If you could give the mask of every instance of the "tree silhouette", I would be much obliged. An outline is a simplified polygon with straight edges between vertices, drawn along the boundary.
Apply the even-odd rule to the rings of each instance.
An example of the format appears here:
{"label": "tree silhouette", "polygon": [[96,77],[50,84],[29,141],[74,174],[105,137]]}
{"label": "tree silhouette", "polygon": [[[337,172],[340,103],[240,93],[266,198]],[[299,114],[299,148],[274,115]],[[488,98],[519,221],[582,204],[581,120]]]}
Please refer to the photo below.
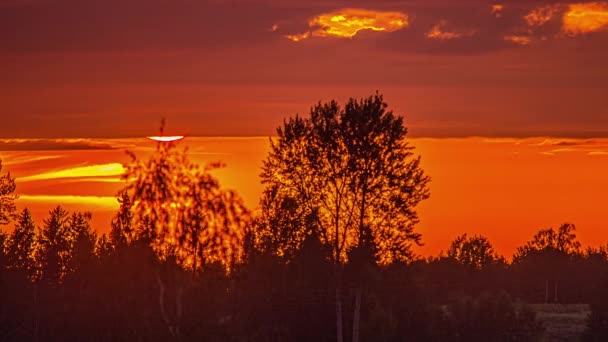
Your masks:
{"label": "tree silhouette", "polygon": [[532,251],[539,251],[551,249],[568,255],[580,253],[580,243],[576,238],[576,227],[572,224],[566,223],[563,224],[556,230],[552,228],[544,229],[535,234],[532,240],[527,242],[524,246],[518,248],[514,256],[514,259],[519,259]]}
{"label": "tree silhouette", "polygon": [[26,207],[17,217],[17,223],[8,241],[7,250],[9,257],[9,267],[23,272],[30,277],[34,277],[36,270],[35,250],[36,248],[36,227],[30,212]]}
{"label": "tree silhouette", "polygon": [[[315,233],[324,245],[332,247],[331,256],[336,269],[336,291],[337,339],[342,340],[340,277],[342,265],[347,259],[347,253],[354,248],[366,246],[373,251],[374,257],[382,264],[410,258],[410,244],[419,242],[421,236],[413,231],[418,218],[415,208],[419,202],[429,197],[427,185],[429,180],[420,167],[420,157],[415,157],[410,146],[405,139],[407,132],[402,119],[386,109],[387,105],[380,94],[359,100],[351,99],[342,109],[336,101],[316,105],[311,109],[309,118],[289,118],[277,129],[278,139],[271,142],[271,151],[264,164],[261,176],[265,187],[262,203],[265,208],[266,224],[260,225],[260,236],[278,236],[281,250],[297,250],[307,234]],[[293,214],[288,218],[273,217],[277,213],[284,215]],[[276,226],[282,221],[288,221],[286,226]],[[290,230],[275,235],[276,230]]]}
{"label": "tree silhouette", "polygon": [[471,270],[481,270],[497,262],[501,259],[495,251],[489,240],[485,237],[481,236],[476,236],[468,237],[466,233],[457,237],[451,244],[447,253],[448,257],[455,259],[459,263]]}
{"label": "tree silhouette", "polygon": [[0,231],[0,270],[4,271],[7,267],[9,264],[9,256],[7,248],[7,244],[9,239],[10,238],[8,234],[1,230]]}
{"label": "tree silhouette", "polygon": [[83,268],[92,262],[96,255],[95,252],[95,247],[97,243],[97,235],[91,226],[92,215],[88,212],[82,213],[73,213],[70,217],[67,223],[68,227],[68,242],[70,246],[70,253],[67,262],[67,272],[76,272]]}
{"label": "tree silhouette", "polygon": [[120,192],[120,197],[117,199],[120,205],[119,210],[116,215],[112,220],[111,225],[111,229],[109,235],[109,242],[113,249],[118,249],[122,248],[134,242],[135,239],[133,225],[133,219],[131,199],[126,191]]}
{"label": "tree silhouette", "polygon": [[49,212],[49,218],[45,219],[38,238],[38,243],[40,247],[38,255],[38,263],[41,268],[41,273],[42,280],[51,285],[58,285],[67,271],[67,260],[69,260],[71,249],[69,238],[68,222],[69,216],[68,212],[58,206]]}
{"label": "tree silhouette", "polygon": [[521,279],[525,282],[539,283],[541,280],[544,284],[544,301],[549,302],[552,296],[552,302],[559,302],[559,284],[565,280],[565,276],[573,266],[572,259],[576,256],[581,255],[580,244],[576,237],[576,228],[573,224],[565,223],[557,229],[550,228],[541,230],[529,241],[525,245],[518,248],[513,258],[514,270],[521,272]]}
{"label": "tree silhouette", "polygon": [[[117,235],[125,235],[129,241],[130,229],[134,230],[134,239],[148,241],[162,259],[172,255],[182,265],[190,266],[195,272],[200,265],[211,262],[221,262],[227,267],[241,259],[244,233],[248,220],[248,212],[241,199],[235,192],[222,190],[218,181],[207,172],[218,164],[208,165],[202,170],[188,159],[185,151],[179,151],[173,142],[158,142],[156,153],[146,162],[139,161],[134,154],[130,153],[132,160],[126,167],[124,178],[130,181],[124,191],[130,195],[128,199],[123,196],[121,202],[121,211],[114,221],[114,227]],[[111,236],[114,243],[124,238]],[[126,209],[131,205],[131,213]],[[133,223],[128,223],[131,218]]]}
{"label": "tree silhouette", "polygon": [[15,218],[16,208],[14,201],[17,199],[17,195],[14,194],[16,187],[15,180],[11,177],[10,173],[2,174],[2,161],[0,158],[0,225],[6,225]]}

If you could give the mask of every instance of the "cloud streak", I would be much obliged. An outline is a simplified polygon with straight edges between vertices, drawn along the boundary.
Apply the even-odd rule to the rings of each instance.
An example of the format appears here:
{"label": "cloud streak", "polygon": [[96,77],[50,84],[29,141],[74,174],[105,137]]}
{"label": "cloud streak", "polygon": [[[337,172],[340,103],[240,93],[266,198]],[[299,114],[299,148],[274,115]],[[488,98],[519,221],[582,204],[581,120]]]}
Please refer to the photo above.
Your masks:
{"label": "cloud streak", "polygon": [[116,149],[116,147],[110,144],[102,142],[97,142],[90,139],[0,139],[0,151],[52,151],[75,150],[109,150]]}
{"label": "cloud streak", "polygon": [[108,164],[84,166],[60,170],[52,171],[20,178],[16,181],[23,182],[56,179],[77,178],[100,177],[120,176],[125,172],[124,167],[119,163],[110,163]]}
{"label": "cloud streak", "polygon": [[49,204],[51,206],[60,203],[64,205],[80,205],[86,208],[93,207],[99,209],[109,209],[113,210],[118,209],[119,205],[116,197],[104,196],[84,196],[62,195],[20,195],[18,201]]}
{"label": "cloud streak", "polygon": [[432,27],[430,31],[427,32],[426,37],[430,39],[443,40],[448,40],[459,39],[465,37],[469,37],[475,34],[477,32],[474,30],[448,30],[447,28],[448,24],[446,20],[442,20]]}

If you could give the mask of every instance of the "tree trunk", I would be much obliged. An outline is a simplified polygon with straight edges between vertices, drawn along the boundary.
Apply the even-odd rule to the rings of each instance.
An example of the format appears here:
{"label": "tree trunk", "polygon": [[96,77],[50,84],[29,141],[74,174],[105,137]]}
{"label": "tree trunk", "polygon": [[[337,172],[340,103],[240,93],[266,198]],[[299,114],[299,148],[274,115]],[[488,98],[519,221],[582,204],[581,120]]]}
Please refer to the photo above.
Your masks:
{"label": "tree trunk", "polygon": [[337,342],[343,342],[343,336],[342,315],[341,293],[340,283],[337,280],[335,289],[336,295],[336,318],[337,338]]}
{"label": "tree trunk", "polygon": [[556,280],[554,284],[554,303],[558,303],[558,281]]}
{"label": "tree trunk", "polygon": [[359,342],[359,331],[361,304],[362,290],[360,287],[356,289],[355,298],[355,305],[353,323],[353,332],[352,341],[355,342]]}
{"label": "tree trunk", "polygon": [[34,311],[34,316],[33,337],[33,341],[38,342],[39,342],[39,315],[40,317],[38,306],[38,280],[35,280],[33,286]]}
{"label": "tree trunk", "polygon": [[180,341],[180,330],[179,325],[181,317],[181,302],[182,290],[181,286],[176,289],[176,309],[175,307],[176,315],[175,322],[171,319],[166,309],[165,302],[165,286],[160,276],[160,272],[157,270],[156,274],[156,278],[159,288],[159,306],[162,318],[166,325],[168,330],[174,341]]}
{"label": "tree trunk", "polygon": [[544,303],[547,304],[549,299],[549,280],[546,280],[545,285],[545,298]]}

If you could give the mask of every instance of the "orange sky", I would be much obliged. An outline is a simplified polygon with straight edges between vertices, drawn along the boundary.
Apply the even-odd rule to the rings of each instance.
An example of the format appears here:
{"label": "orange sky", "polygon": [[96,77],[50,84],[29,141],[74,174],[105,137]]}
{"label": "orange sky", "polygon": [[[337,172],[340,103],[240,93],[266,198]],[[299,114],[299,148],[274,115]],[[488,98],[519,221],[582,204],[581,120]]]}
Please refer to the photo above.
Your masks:
{"label": "orange sky", "polygon": [[[438,253],[460,232],[483,233],[492,239],[499,251],[508,254],[537,230],[569,221],[578,225],[582,242],[594,245],[608,241],[601,204],[607,191],[608,141],[608,0],[504,1],[474,0],[211,0],[132,0],[0,0],[0,157],[18,179],[19,205],[32,207],[39,222],[56,202],[74,210],[92,209],[98,229],[105,232],[117,204],[113,197],[122,185],[117,179],[128,148],[144,155],[154,150],[149,141],[127,138],[156,134],[159,120],[166,116],[170,133],[217,138],[186,138],[195,159],[225,161],[229,167],[215,172],[225,186],[237,189],[254,209],[260,193],[259,168],[268,148],[267,137],[272,135],[285,117],[307,113],[315,102],[365,97],[379,91],[395,113],[401,115],[432,179],[432,198],[420,207],[425,246],[417,250],[424,254]],[[564,139],[530,138],[548,136]]]}
{"label": "orange sky", "polygon": [[[605,211],[605,197],[608,192],[608,139],[577,139],[533,138],[522,139],[454,138],[447,139],[424,138],[410,140],[423,158],[423,166],[432,178],[430,199],[420,207],[421,222],[417,228],[423,235],[424,246],[415,250],[422,255],[435,254],[445,249],[455,236],[464,232],[489,236],[499,252],[510,256],[515,247],[522,244],[541,228],[555,227],[565,222],[576,223],[582,243],[595,246],[608,242],[608,232]],[[145,139],[112,139],[48,140],[0,140],[0,155],[6,168],[17,178],[20,208],[30,207],[39,223],[54,205],[60,204],[71,210],[89,210],[93,212],[95,228],[104,233],[109,229],[109,222],[118,205],[114,196],[123,185],[118,179],[122,170],[120,163],[129,161],[124,149],[132,150],[142,157],[154,151],[155,144]],[[255,210],[262,187],[259,181],[260,166],[268,151],[268,137],[234,138],[197,138],[189,137],[180,144],[188,146],[190,157],[199,162],[223,161],[228,166],[215,172],[224,187],[238,190],[250,208]]]}

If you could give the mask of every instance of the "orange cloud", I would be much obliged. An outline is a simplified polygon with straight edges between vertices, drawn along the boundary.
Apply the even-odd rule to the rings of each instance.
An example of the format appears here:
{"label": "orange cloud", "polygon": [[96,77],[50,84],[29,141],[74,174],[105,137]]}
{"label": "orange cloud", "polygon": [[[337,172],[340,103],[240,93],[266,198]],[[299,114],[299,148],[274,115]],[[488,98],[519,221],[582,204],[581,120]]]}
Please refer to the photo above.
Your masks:
{"label": "orange cloud", "polygon": [[306,39],[310,37],[310,32],[304,32],[306,33],[290,35],[285,35],[285,37],[295,42],[298,42],[304,39]]}
{"label": "orange cloud", "polygon": [[598,31],[608,28],[608,2],[591,2],[585,3],[570,4],[563,17],[563,31],[568,34],[574,35]]}
{"label": "orange cloud", "polygon": [[537,8],[529,12],[524,18],[528,26],[532,28],[537,27],[543,26],[552,19],[553,19],[555,15],[559,10],[559,5],[548,5],[541,7]]}
{"label": "orange cloud", "polygon": [[526,46],[524,45],[529,45],[533,40],[532,38],[528,36],[516,35],[508,35],[504,37],[504,40],[511,42],[516,44]]}
{"label": "orange cloud", "polygon": [[502,17],[502,11],[504,10],[504,6],[500,4],[497,4],[492,6],[491,14],[495,17],[498,18]]}
{"label": "orange cloud", "polygon": [[300,34],[288,35],[284,37],[296,42],[313,36],[324,37],[353,38],[359,32],[363,30],[393,32],[405,28],[409,25],[409,18],[407,14],[401,12],[377,11],[364,9],[346,8],[337,11],[321,14],[309,20],[308,24],[311,29],[311,31]]}
{"label": "orange cloud", "polygon": [[450,31],[444,30],[448,23],[444,20],[441,20],[440,22],[432,27],[430,31],[427,32],[426,37],[430,39],[445,40],[459,39],[459,38],[471,36],[476,32],[472,30],[466,31]]}

